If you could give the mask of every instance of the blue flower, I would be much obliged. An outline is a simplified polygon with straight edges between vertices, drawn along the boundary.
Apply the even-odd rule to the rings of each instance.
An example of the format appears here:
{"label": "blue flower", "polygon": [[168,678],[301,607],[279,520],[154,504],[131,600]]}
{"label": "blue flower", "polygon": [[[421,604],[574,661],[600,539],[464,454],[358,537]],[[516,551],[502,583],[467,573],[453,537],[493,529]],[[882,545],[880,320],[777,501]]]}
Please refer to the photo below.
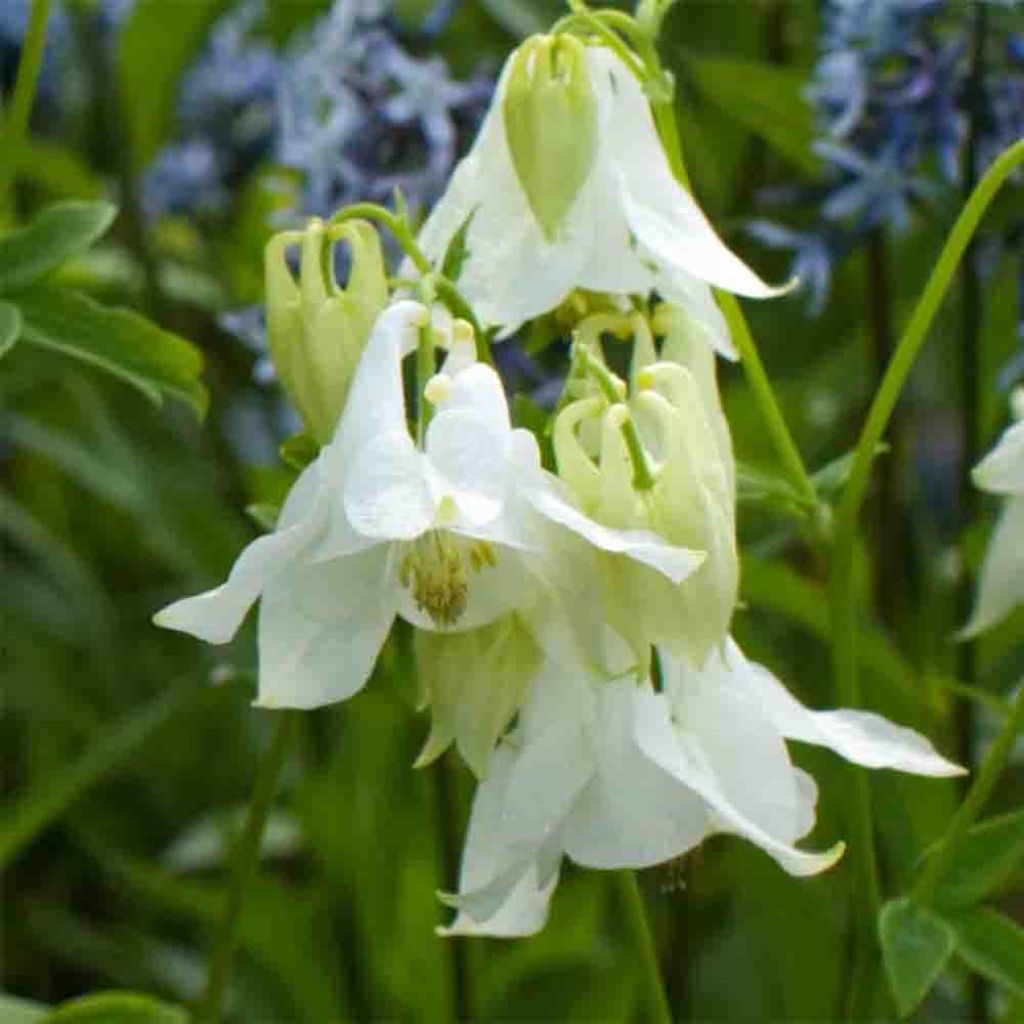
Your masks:
{"label": "blue flower", "polygon": [[837,234],[826,226],[810,231],[798,231],[764,220],[753,220],[745,224],[745,231],[758,241],[769,248],[794,252],[789,274],[800,281],[800,290],[806,293],[808,301],[808,316],[817,317],[821,313],[827,300],[834,265],[841,254],[841,243]]}
{"label": "blue flower", "polygon": [[208,139],[194,138],[165,147],[160,153],[143,180],[142,195],[143,209],[147,216],[154,217],[171,214],[210,213],[225,208],[228,196],[223,181],[223,172],[217,150]]}

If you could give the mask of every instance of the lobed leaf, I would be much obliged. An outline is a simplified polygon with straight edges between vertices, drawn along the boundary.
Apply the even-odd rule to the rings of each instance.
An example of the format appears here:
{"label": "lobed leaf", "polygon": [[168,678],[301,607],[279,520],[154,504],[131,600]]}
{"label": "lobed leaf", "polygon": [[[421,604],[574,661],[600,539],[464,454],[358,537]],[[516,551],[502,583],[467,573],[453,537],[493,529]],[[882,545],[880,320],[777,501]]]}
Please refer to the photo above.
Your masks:
{"label": "lobed leaf", "polygon": [[117,214],[117,208],[108,202],[79,202],[72,201],[54,204],[46,208],[27,226],[0,237],[0,293],[9,294],[29,287],[73,257],[85,251],[107,230]]}
{"label": "lobed leaf", "polygon": [[39,1020],[41,1024],[188,1024],[189,1016],[183,1008],[171,1005],[142,994],[116,991],[91,994],[71,1000],[54,1009]]}
{"label": "lobed leaf", "polygon": [[955,932],[957,954],[974,970],[1018,998],[1024,998],[1024,928],[1008,917],[992,909],[981,907],[947,918]]}
{"label": "lobed leaf", "polygon": [[40,346],[56,350],[97,366],[132,384],[158,404],[165,393],[187,402],[202,418],[208,405],[208,393],[199,380],[203,367],[202,354],[190,343],[129,310],[102,306],[81,293],[55,286],[41,285],[20,294],[17,302],[24,320],[23,340]]}
{"label": "lobed leaf", "polygon": [[10,303],[0,300],[0,358],[4,357],[19,339],[23,328],[23,318],[18,307]]}

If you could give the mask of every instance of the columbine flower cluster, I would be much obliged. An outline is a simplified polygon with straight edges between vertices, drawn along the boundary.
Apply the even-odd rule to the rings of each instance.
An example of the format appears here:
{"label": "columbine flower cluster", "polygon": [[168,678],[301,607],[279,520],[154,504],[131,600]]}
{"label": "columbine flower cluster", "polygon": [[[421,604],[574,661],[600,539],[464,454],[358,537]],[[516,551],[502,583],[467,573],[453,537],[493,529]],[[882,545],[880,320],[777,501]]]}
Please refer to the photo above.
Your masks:
{"label": "columbine flower cluster", "polygon": [[[411,265],[389,284],[371,225],[346,214],[275,237],[266,250],[268,327],[279,375],[320,452],[297,478],[274,530],[247,547],[222,586],[164,608],[156,621],[214,643],[227,642],[259,599],[260,705],[311,708],[349,698],[365,685],[397,619],[412,625],[422,704],[433,717],[420,765],[454,744],[479,779],[449,934],[525,935],[542,928],[563,857],[593,868],[644,867],[677,858],[714,832],[734,833],[758,845],[793,875],[824,871],[842,854],[842,843],[816,853],[795,845],[814,825],[816,785],[789,757],[787,740],[826,746],[860,764],[936,776],[958,772],[922,737],[865,711],[808,711],[764,668],[749,661],[729,633],[737,598],[735,463],[716,383],[716,355],[734,352],[710,286],[764,299],[776,294],[728,249],[670,169],[636,65],[591,39],[562,34],[529,38],[509,59],[478,139],[414,242],[400,229]],[[571,365],[548,431],[552,459],[544,463],[537,435],[512,425],[503,385],[487,360],[488,338],[543,319],[556,321],[571,339]],[[344,288],[334,278],[333,246],[346,245],[353,270]],[[289,249],[298,254],[298,278],[289,271]]]}
{"label": "columbine flower cluster", "polygon": [[878,227],[904,232],[910,224],[914,208],[928,203],[961,179],[969,115],[977,116],[976,172],[979,176],[1004,148],[1024,134],[1024,68],[1021,36],[1004,27],[993,4],[980,82],[972,81],[972,58],[964,21],[946,0],[827,0],[822,15],[821,54],[807,92],[824,132],[814,148],[827,167],[827,178],[816,194],[818,221],[809,231],[796,231],[758,220],[750,226],[751,234],[767,246],[794,251],[793,270],[807,285],[811,313],[819,313],[827,297],[832,268]]}
{"label": "columbine flower cluster", "polygon": [[[218,211],[226,205],[233,188],[265,160],[300,172],[305,210],[322,214],[356,199],[384,200],[397,186],[415,206],[425,206],[437,198],[455,162],[460,140],[474,130],[493,85],[484,75],[465,83],[453,81],[441,57],[414,58],[396,38],[385,17],[391,5],[385,0],[338,0],[310,31],[301,33],[281,55],[258,35],[264,6],[256,0],[247,0],[217,23],[205,52],[184,79],[179,98],[180,139],[163,150],[147,176],[144,201],[151,215]],[[439,26],[428,19],[427,29],[435,32]]]}

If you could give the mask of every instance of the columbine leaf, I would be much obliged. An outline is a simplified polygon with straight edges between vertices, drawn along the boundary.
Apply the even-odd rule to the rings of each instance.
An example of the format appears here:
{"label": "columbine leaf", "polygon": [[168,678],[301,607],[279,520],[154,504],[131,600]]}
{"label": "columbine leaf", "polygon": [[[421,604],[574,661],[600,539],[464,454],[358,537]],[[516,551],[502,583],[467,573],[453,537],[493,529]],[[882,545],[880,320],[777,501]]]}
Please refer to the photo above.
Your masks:
{"label": "columbine leaf", "polygon": [[19,305],[24,319],[23,340],[59,351],[95,365],[134,385],[158,404],[163,394],[168,394],[190,403],[200,417],[204,415],[208,404],[208,393],[198,379],[203,369],[202,355],[192,344],[128,310],[104,307],[78,292],[54,286],[38,286],[19,295]]}
{"label": "columbine leaf", "polygon": [[49,206],[27,226],[0,238],[0,293],[9,293],[25,289],[73,257],[85,251],[107,230],[117,214],[116,206],[105,202],[65,202]]}
{"label": "columbine leaf", "polygon": [[162,1002],[145,995],[128,992],[104,992],[77,998],[54,1009],[41,1020],[40,1024],[188,1024],[189,1016],[183,1008]]}
{"label": "columbine leaf", "polygon": [[0,358],[6,355],[17,341],[21,334],[23,326],[23,320],[20,310],[13,304],[0,300]]}
{"label": "columbine leaf", "polygon": [[955,931],[957,953],[973,970],[1006,989],[1017,998],[1024,998],[1024,929],[1009,918],[991,909],[981,907],[947,918]]}
{"label": "columbine leaf", "polygon": [[956,936],[951,926],[928,909],[916,905],[906,898],[886,903],[881,912],[878,924],[885,968],[900,1015],[907,1018],[924,998],[943,970],[956,947]]}
{"label": "columbine leaf", "polygon": [[[1019,869],[1024,868],[1024,810],[993,818],[972,827],[958,843],[953,862],[941,879],[934,902],[941,908],[962,909],[972,906],[1003,889]],[[925,858],[933,857],[937,844],[925,852]]]}

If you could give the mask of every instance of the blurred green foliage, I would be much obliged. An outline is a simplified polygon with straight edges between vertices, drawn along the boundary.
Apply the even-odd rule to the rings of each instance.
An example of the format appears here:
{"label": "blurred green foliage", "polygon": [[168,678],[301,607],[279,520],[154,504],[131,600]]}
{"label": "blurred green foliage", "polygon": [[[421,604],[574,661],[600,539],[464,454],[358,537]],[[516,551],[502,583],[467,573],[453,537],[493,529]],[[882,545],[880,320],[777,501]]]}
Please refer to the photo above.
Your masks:
{"label": "blurred green foliage", "polygon": [[[267,209],[257,197],[240,195],[231,238],[208,238],[192,225],[171,225],[146,235],[131,204],[132,178],[169,135],[176,83],[223,2],[139,2],[122,35],[117,61],[119,130],[85,81],[81,119],[26,145],[18,161],[21,222],[28,223],[44,201],[120,193],[128,208],[97,248],[73,247],[44,302],[8,301],[0,246],[0,396],[4,434],[2,704],[4,802],[0,862],[5,868],[3,986],[2,1021],[176,1021],[175,1010],[110,994],[48,1016],[43,1006],[99,990],[133,989],[182,1005],[200,993],[209,932],[222,902],[225,861],[274,713],[249,708],[255,668],[252,630],[220,649],[152,628],[149,616],[172,598],[215,584],[256,529],[243,509],[277,500],[290,479],[270,450],[255,460],[238,432],[274,436],[276,399],[250,382],[255,357],[215,325],[216,313],[257,298]],[[454,955],[464,957],[478,1019],[633,1020],[640,1014],[639,980],[610,878],[569,869],[545,932],[529,941],[438,940],[432,930],[447,917],[434,891],[451,888],[471,790],[469,773],[450,755],[425,772],[410,767],[425,738],[401,638],[389,647],[367,691],[343,707],[306,713],[264,845],[261,878],[247,897],[229,1003],[233,1021],[452,1020]],[[758,850],[717,837],[684,861],[644,877],[672,1001],[693,1020],[834,1020],[847,982],[849,866],[810,881],[787,877]],[[799,96],[818,33],[814,0],[681,3],[667,21],[663,53],[676,74],[689,168],[711,216],[756,265],[782,277],[778,255],[754,250],[737,230],[764,185],[814,177],[810,117]],[[868,706],[954,749],[955,602],[949,530],[925,496],[920,466],[941,457],[954,423],[955,294],[903,400],[904,445],[879,459],[897,459],[905,524],[895,619],[883,626],[873,616],[871,570],[861,577],[861,654]],[[739,372],[722,373],[735,448],[755,486],[741,506],[745,601],[735,625],[743,646],[814,707],[832,704],[823,568],[801,543],[775,479],[770,444]],[[866,310],[872,301],[866,262],[857,256],[841,268],[824,315],[808,321],[799,296],[747,310],[795,436],[812,468],[823,468],[849,450],[875,382]],[[155,316],[147,358],[176,333],[193,340],[204,354],[211,411],[202,424],[179,402],[156,408],[118,381],[56,354],[52,310],[113,346],[125,321],[79,293]],[[872,780],[886,894],[901,892],[958,801],[958,784],[878,773]],[[518,34],[545,28],[563,9],[555,0],[466,0],[438,45],[457,70],[503,56]],[[985,321],[979,339],[986,441],[1006,412],[993,380],[1013,348],[1013,280],[1007,266],[985,286]],[[956,210],[935,209],[890,250],[894,321],[904,321]],[[1002,698],[1024,674],[1024,616],[1017,615],[980,643],[979,687]],[[1017,937],[993,945],[984,910],[960,911],[954,922],[974,963],[1021,978]],[[819,845],[840,836],[841,769],[830,754],[803,748],[795,756],[820,782]],[[997,899],[1010,914],[1023,912],[1019,814],[993,822],[1002,854]],[[969,1019],[957,965],[927,998],[921,1020]],[[281,40],[325,4],[312,0],[271,4],[272,32]],[[1018,756],[1000,782],[991,811],[1019,807],[1024,765]],[[1022,993],[996,995],[995,1010],[1008,1023],[1024,1011]],[[980,742],[997,729],[997,712],[979,705]],[[961,893],[975,885],[963,863],[949,888]],[[154,384],[201,404],[190,384]],[[148,393],[153,367],[128,376]],[[911,995],[921,988],[921,972],[905,981]]]}

